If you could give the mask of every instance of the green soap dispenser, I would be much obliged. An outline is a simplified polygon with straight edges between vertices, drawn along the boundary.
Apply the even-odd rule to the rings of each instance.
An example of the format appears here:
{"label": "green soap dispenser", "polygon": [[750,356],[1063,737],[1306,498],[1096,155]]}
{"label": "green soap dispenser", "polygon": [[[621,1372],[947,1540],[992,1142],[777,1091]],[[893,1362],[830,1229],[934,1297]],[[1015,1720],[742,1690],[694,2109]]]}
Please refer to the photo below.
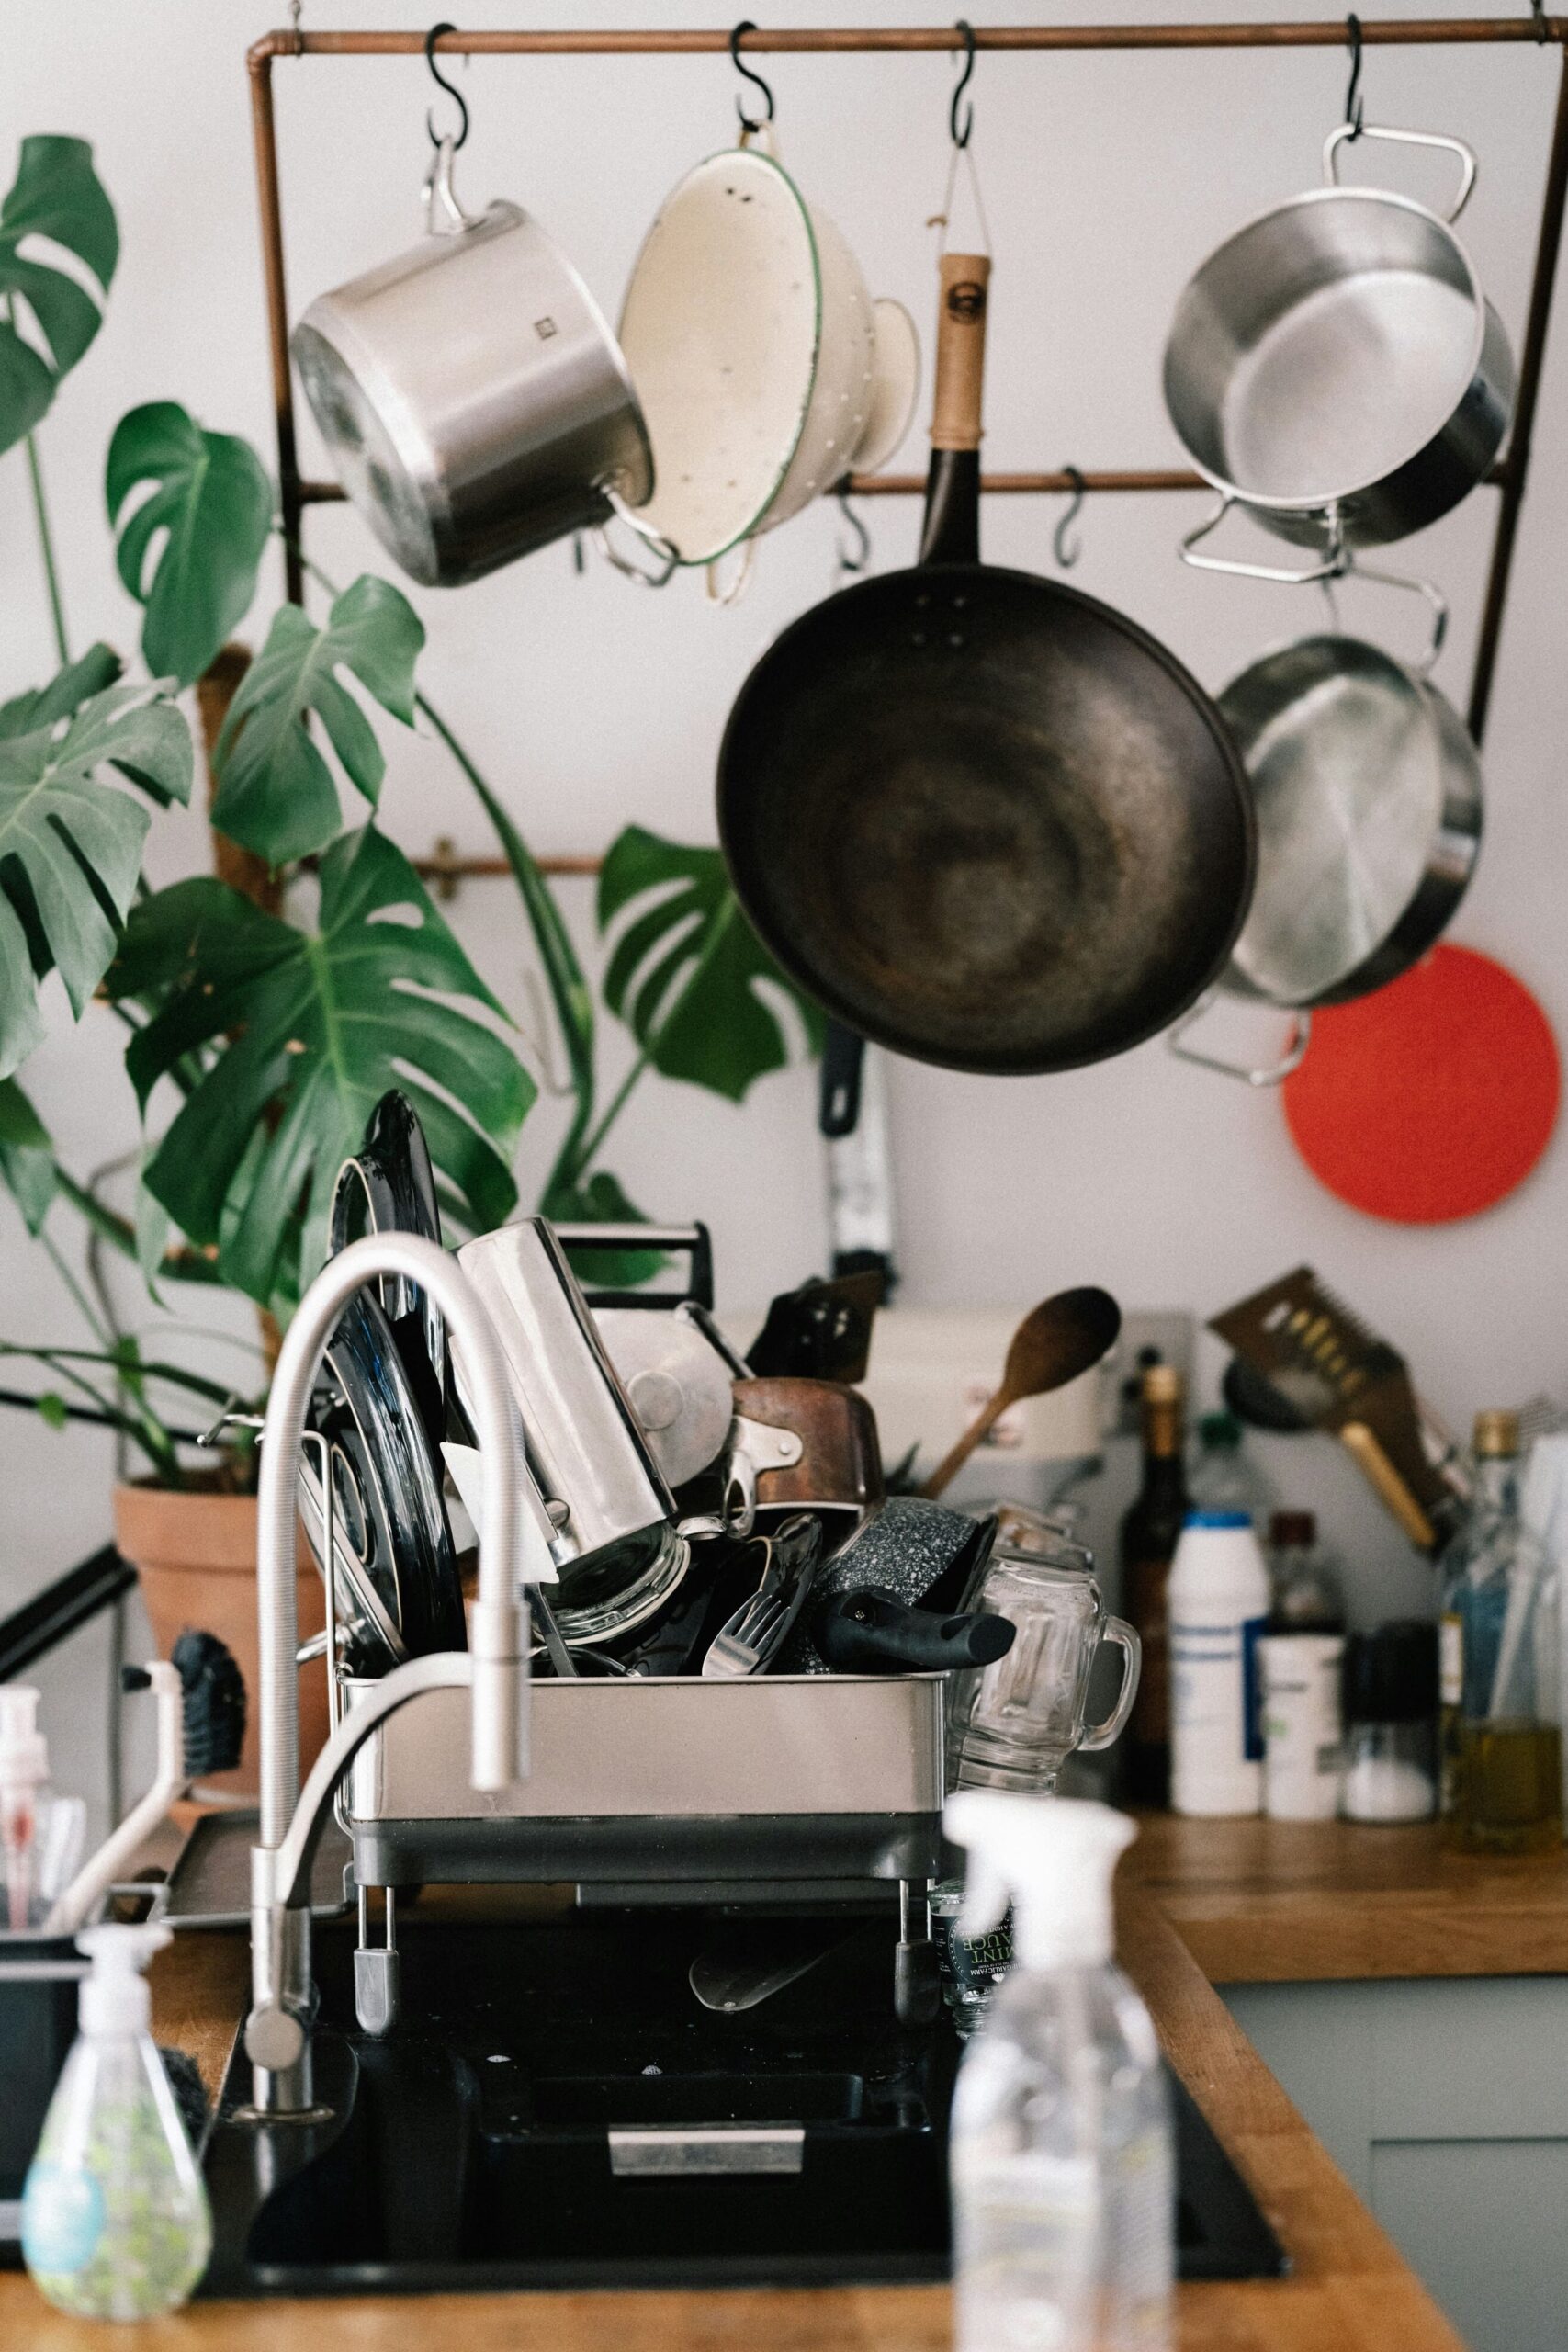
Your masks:
{"label": "green soap dispenser", "polygon": [[213,2237],[204,2186],[150,2028],[150,1995],[141,1972],[155,1952],[172,1940],[167,1928],[105,1924],[82,1933],[76,1942],[93,1964],[80,1996],[80,2030],[54,2093],[22,2196],[22,2245],[28,2268],[47,2300],[72,2315],[123,2322],[152,2318],[185,2303],[207,2265]]}

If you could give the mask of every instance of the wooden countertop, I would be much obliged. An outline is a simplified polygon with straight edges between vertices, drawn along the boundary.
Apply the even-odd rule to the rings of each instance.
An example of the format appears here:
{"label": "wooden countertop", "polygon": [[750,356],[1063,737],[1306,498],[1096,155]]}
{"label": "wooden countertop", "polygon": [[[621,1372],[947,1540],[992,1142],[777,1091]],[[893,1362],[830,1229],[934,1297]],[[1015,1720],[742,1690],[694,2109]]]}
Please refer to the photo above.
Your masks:
{"label": "wooden countertop", "polygon": [[1435,1824],[1372,1828],[1346,1823],[1291,1824],[1257,1819],[1208,1821],[1146,1815],[1130,1861],[1212,1984],[1568,1973],[1568,1849],[1516,1860],[1473,1857],[1443,1850]]}
{"label": "wooden countertop", "polygon": [[[1213,1981],[1568,1971],[1568,1869],[1560,1854],[1525,1864],[1477,1865],[1439,1854],[1434,1832],[1179,1821],[1150,1817],[1125,1869],[1118,1916],[1121,1959],[1146,1997],[1169,2058],[1246,2176],[1294,2260],[1288,2280],[1184,2285],[1179,2292],[1179,2352],[1463,2352],[1457,2336],[1291,2105],[1212,1989]],[[693,2293],[514,2294],[197,2304],[168,2320],[122,2331],[70,2321],[44,2306],[25,2278],[0,2278],[0,2345],[18,2352],[439,2352],[452,2336],[468,2352],[950,2352],[951,2300],[943,2288]],[[215,2086],[244,1992],[248,1953],[240,1936],[181,1937],[153,1972],[159,2038],[192,2051]]]}

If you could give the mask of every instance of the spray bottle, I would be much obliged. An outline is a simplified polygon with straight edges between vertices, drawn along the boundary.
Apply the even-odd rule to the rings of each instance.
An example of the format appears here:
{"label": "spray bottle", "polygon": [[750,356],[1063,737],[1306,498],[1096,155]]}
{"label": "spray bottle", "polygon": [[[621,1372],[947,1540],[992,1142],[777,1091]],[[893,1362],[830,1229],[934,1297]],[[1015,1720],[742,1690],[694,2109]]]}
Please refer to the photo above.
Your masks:
{"label": "spray bottle", "polygon": [[27,2267],[48,2301],[73,2315],[126,2322],[153,2317],[183,2304],[201,2275],[211,2251],[211,2222],[205,2189],[149,2025],[151,1996],[141,1972],[152,1956],[172,1939],[166,1928],[103,1924],[76,1939],[93,1965],[80,1995],[80,2032],[56,2088],[22,2196],[22,2245]]}
{"label": "spray bottle", "polygon": [[47,1744],[37,1722],[40,1692],[29,1686],[0,1683],[0,1849],[4,1855],[5,1899],[0,1913],[0,1928],[20,1933],[39,1926],[50,1903],[74,1868],[84,1838],[86,1809],[79,1799],[52,1796],[49,1788],[50,1769]]}
{"label": "spray bottle", "polygon": [[1168,2102],[1153,2026],[1141,1999],[1112,1963],[1111,1880],[1117,1858],[1136,1834],[1134,1823],[1102,1804],[988,1791],[962,1791],[947,1799],[947,1834],[970,1850],[963,1932],[976,1936],[994,1927],[1012,1902],[1016,1961],[964,2055],[955,2094],[951,2135],[957,2352],[1162,2352],[1171,2343],[1175,2172]]}

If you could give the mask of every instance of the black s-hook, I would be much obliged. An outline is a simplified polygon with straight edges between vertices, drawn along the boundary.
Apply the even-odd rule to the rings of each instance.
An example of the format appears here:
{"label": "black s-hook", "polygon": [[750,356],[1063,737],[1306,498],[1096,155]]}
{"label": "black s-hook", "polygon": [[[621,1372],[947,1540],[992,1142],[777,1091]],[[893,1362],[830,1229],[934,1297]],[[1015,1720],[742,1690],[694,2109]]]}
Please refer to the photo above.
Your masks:
{"label": "black s-hook", "polygon": [[754,119],[747,114],[744,95],[737,93],[737,109],[742,130],[749,134],[754,134],[774,119],[774,97],[770,86],[763,77],[745,63],[740,56],[740,42],[743,36],[759,28],[752,20],[743,20],[735,26],[729,37],[729,51],[733,64],[739,74],[760,91],[766,107],[766,116]]}
{"label": "black s-hook", "polygon": [[956,28],[964,37],[965,52],[963,70],[953,93],[950,108],[950,132],[953,146],[962,151],[969,145],[974,125],[974,101],[964,110],[961,121],[960,104],[975,72],[976,47],[976,36],[972,25],[966,20],[958,20]]}
{"label": "black s-hook", "polygon": [[1352,11],[1347,17],[1347,34],[1351,58],[1351,69],[1345,107],[1345,120],[1349,126],[1350,138],[1352,141],[1360,136],[1363,127],[1364,106],[1359,88],[1362,68],[1363,36],[1359,16]]}
{"label": "black s-hook", "polygon": [[1057,564],[1065,570],[1073,568],[1077,562],[1081,550],[1081,542],[1072,532],[1087,496],[1087,484],[1080,469],[1072,464],[1062,469],[1070,485],[1070,501],[1056,523],[1053,539],[1054,551]]}
{"label": "black s-hook", "polygon": [[[460,117],[460,128],[453,142],[454,152],[463,146],[468,135],[469,117],[466,102],[457,88],[443,75],[435,62],[434,44],[438,39],[457,29],[451,22],[442,22],[432,27],[425,37],[424,55],[427,67],[434,82],[457,105]],[[439,148],[442,142],[434,128],[433,110],[427,109],[427,130],[433,146]]]}

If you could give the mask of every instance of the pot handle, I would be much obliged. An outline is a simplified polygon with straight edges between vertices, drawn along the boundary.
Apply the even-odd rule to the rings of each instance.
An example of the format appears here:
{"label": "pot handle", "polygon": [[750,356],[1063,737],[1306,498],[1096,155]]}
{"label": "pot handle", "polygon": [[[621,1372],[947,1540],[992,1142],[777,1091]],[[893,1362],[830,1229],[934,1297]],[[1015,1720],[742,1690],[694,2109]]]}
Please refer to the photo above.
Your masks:
{"label": "pot handle", "polygon": [[1294,570],[1197,554],[1197,548],[1220,526],[1232,507],[1241,503],[1233,492],[1224,492],[1211,514],[1183,537],[1179,544],[1180,560],[1193,568],[1213,572],[1285,584],[1306,584],[1340,578],[1350,560],[1343,543],[1337,506],[1325,508],[1327,540],[1325,560],[1309,569]]}
{"label": "pot handle", "polygon": [[1455,137],[1375,125],[1358,125],[1348,120],[1330,133],[1325,142],[1323,163],[1325,180],[1329,185],[1338,186],[1338,151],[1343,144],[1358,138],[1445,150],[1460,160],[1461,176],[1458,194],[1450,209],[1440,217],[1450,226],[1463,211],[1475,185],[1478,167],[1477,156],[1466,142]]}
{"label": "pot handle", "polygon": [[1408,665],[1423,680],[1429,674],[1443,647],[1446,638],[1450,609],[1447,597],[1435,583],[1421,578],[1390,572],[1349,560],[1345,571],[1346,578],[1368,581],[1415,593],[1427,601],[1432,619],[1426,650]]}
{"label": "pot handle", "polygon": [[1101,1628],[1100,1641],[1119,1646],[1123,1651],[1123,1672],[1120,1690],[1111,1713],[1098,1725],[1086,1725],[1080,1746],[1081,1753],[1095,1753],[1109,1747],[1122,1733],[1132,1712],[1141,1677],[1142,1647],[1140,1636],[1131,1624],[1117,1616],[1108,1616]]}
{"label": "pot handle", "polygon": [[454,181],[454,161],[457,141],[449,134],[439,141],[423,191],[427,233],[435,236],[457,236],[478,225],[483,217],[468,214],[456,195]]}
{"label": "pot handle", "polygon": [[647,588],[660,588],[667,585],[680,563],[679,550],[631,509],[615,482],[606,481],[598,486],[614,517],[626,525],[630,531],[655,552],[661,567],[655,571],[622,554],[611,542],[606,526],[600,526],[592,534],[605,560],[622,575]]}
{"label": "pot handle", "polygon": [[1292,1036],[1277,1063],[1261,1068],[1233,1060],[1190,1046],[1185,1041],[1190,1032],[1212,1008],[1215,992],[1211,989],[1167,1033],[1168,1049],[1177,1057],[1193,1065],[1240,1080],[1255,1089],[1280,1084],[1302,1064],[1310,1040],[1311,1012],[1307,1009],[1294,1009]]}

